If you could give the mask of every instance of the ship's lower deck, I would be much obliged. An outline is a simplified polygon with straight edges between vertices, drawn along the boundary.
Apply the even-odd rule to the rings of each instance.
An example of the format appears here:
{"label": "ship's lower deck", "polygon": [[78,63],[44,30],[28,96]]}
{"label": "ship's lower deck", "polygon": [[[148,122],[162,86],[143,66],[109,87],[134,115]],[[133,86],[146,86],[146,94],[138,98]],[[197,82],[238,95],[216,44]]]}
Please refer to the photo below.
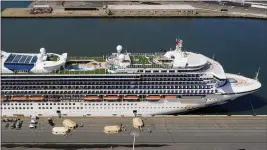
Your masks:
{"label": "ship's lower deck", "polygon": [[188,111],[199,108],[204,107],[215,104],[220,104],[244,95],[248,94],[250,93],[241,93],[243,94],[227,95],[221,95],[217,94],[211,95],[207,95],[201,98],[199,97],[172,98],[166,99],[167,98],[162,98],[156,101],[138,101],[134,100],[130,101],[112,101],[98,100],[94,101],[90,100],[71,100],[49,101],[35,101],[7,100],[3,101],[1,106],[2,116],[14,116],[18,115],[27,116],[33,115],[42,116],[129,116],[140,115],[145,116],[158,115],[162,115],[178,113]]}
{"label": "ship's lower deck", "polygon": [[9,116],[21,115],[26,116],[34,115],[41,116],[104,116],[128,116],[141,115],[145,116],[170,114],[183,112],[191,110],[222,102],[234,98],[229,96],[221,95],[213,95],[213,97],[207,97],[200,99],[195,99],[191,98],[185,99],[161,99],[157,101],[101,101],[91,101],[63,100],[55,102],[56,101],[42,101],[38,102],[30,101],[3,101],[1,109],[2,109],[2,115]]}
{"label": "ship's lower deck", "polygon": [[194,108],[195,104],[193,105],[183,104],[179,102],[167,102],[161,101],[159,102],[37,102],[31,102],[27,103],[17,102],[10,102],[2,104],[2,115],[10,116],[19,115],[28,116],[32,115],[45,116],[56,116],[60,115],[65,116],[134,116],[134,114],[139,115],[150,115],[163,114],[176,113],[188,110]]}

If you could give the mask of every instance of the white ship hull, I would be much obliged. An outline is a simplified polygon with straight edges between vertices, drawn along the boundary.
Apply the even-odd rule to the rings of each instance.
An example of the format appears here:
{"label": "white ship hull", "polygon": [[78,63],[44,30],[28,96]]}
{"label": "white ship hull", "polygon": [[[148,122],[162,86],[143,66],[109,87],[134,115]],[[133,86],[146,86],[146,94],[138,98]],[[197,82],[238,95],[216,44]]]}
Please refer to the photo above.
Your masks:
{"label": "white ship hull", "polygon": [[[127,116],[141,115],[144,116],[174,114],[188,111],[209,106],[222,104],[241,96],[254,92],[260,88],[261,84],[258,80],[258,71],[255,78],[252,79],[239,75],[225,73],[223,67],[216,61],[201,54],[183,51],[182,46],[183,41],[176,39],[176,49],[168,51],[165,53],[129,53],[126,51],[122,54],[122,46],[117,46],[117,53],[113,53],[102,57],[92,58],[82,58],[78,57],[69,59],[67,64],[67,53],[60,55],[52,53],[46,53],[45,49],[41,48],[39,54],[13,53],[2,52],[2,67],[1,82],[2,106],[1,104],[2,115],[9,116],[21,115],[26,116],[34,115],[39,116]],[[86,68],[91,71],[80,71],[80,69],[70,69],[73,68]]]}
{"label": "white ship hull", "polygon": [[47,117],[58,116],[71,116],[75,117],[92,116],[134,116],[136,111],[136,115],[146,116],[157,115],[164,115],[171,114],[180,113],[204,107],[215,104],[229,101],[249,93],[244,94],[228,95],[213,95],[209,96],[205,99],[186,99],[187,103],[181,99],[162,99],[157,102],[95,102],[72,102],[68,101],[64,102],[47,102],[33,103],[35,102],[23,103],[13,102],[2,104],[2,116],[15,116],[19,115],[24,116],[29,116],[34,115]]}

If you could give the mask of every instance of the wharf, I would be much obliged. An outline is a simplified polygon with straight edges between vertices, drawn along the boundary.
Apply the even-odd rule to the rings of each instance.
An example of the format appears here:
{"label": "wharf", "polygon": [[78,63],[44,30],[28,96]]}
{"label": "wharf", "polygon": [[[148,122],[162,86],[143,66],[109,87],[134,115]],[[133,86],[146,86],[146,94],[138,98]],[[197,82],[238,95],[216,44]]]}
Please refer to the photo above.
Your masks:
{"label": "wharf", "polygon": [[[52,13],[42,14],[30,14],[30,7],[34,4],[32,4],[27,8],[9,8],[5,9],[2,13],[2,18],[66,18],[70,17],[74,18],[81,17],[89,17],[87,18],[93,17],[106,18],[127,17],[131,18],[136,17],[136,18],[149,17],[165,17],[163,18],[172,17],[180,17],[184,18],[188,17],[192,18],[193,17],[222,17],[226,18],[229,17],[248,18],[263,19],[267,19],[267,9],[261,9],[240,7],[236,6],[234,7],[221,5],[217,4],[213,4],[201,2],[172,2],[162,1],[157,3],[161,5],[160,6],[173,4],[174,5],[190,5],[196,8],[197,13],[193,14],[189,14],[176,12],[168,13],[146,13],[150,10],[143,10],[136,12],[132,13],[132,11],[127,9],[123,10],[123,13],[117,13],[111,14],[107,13],[107,11],[103,9],[103,5],[108,5],[110,4],[118,6],[121,5],[138,5],[141,3],[119,2],[101,2],[87,2],[84,4],[81,2],[65,2],[63,6],[59,6],[54,4],[50,4],[54,9]],[[66,11],[65,9],[67,7],[75,8],[80,8],[93,7],[97,10],[70,10]],[[226,9],[229,11],[221,11],[221,9]],[[153,7],[153,5],[148,6]],[[159,5],[154,5],[155,6]]]}
{"label": "wharf", "polygon": [[[52,135],[52,128],[48,123],[46,118],[40,118],[38,121],[38,127],[35,129],[28,129],[29,123],[30,122],[29,118],[23,118],[23,124],[20,130],[5,128],[5,123],[2,123],[1,129],[2,131],[2,147],[17,147],[21,146],[26,147],[32,147],[31,144],[42,146],[46,145],[46,148],[50,147],[51,148],[57,144],[57,148],[66,146],[67,145],[75,145],[75,147],[87,148],[89,147],[94,148],[108,146],[105,148],[112,146],[114,150],[121,149],[130,149],[133,139],[128,132],[135,131],[139,133],[139,135],[136,139],[136,149],[148,150],[149,149],[187,149],[214,149],[218,148],[227,149],[247,149],[260,150],[267,148],[267,116],[160,116],[156,117],[148,117],[142,118],[144,123],[143,132],[133,127],[132,117],[93,117],[69,118],[77,123],[81,123],[85,126],[72,130],[69,136]],[[127,130],[116,134],[105,134],[103,131],[105,125],[118,125],[123,124]],[[54,121],[57,126],[62,126],[62,122],[64,118],[55,118]],[[148,133],[148,128],[153,132]]]}

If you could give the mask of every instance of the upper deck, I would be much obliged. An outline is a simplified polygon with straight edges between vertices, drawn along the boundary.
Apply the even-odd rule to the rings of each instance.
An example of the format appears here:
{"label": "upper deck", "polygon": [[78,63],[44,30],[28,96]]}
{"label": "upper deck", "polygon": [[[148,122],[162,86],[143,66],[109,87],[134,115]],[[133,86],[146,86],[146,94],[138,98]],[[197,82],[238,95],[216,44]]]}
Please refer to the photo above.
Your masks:
{"label": "upper deck", "polygon": [[[164,73],[179,73],[183,72],[198,73],[203,73],[205,72],[210,73],[220,79],[226,79],[222,66],[217,62],[203,55],[184,51],[182,49],[182,40],[176,40],[176,49],[163,52],[147,53],[129,53],[126,51],[122,52],[122,46],[117,46],[117,52],[101,57],[71,57],[67,58],[67,53],[60,55],[52,53],[46,53],[44,49],[41,49],[39,54],[10,53],[3,52],[2,57],[2,75],[6,76],[14,74],[19,75],[35,75],[39,74],[51,76],[56,75],[68,75],[107,74],[121,74]],[[28,67],[21,67],[26,66]]]}

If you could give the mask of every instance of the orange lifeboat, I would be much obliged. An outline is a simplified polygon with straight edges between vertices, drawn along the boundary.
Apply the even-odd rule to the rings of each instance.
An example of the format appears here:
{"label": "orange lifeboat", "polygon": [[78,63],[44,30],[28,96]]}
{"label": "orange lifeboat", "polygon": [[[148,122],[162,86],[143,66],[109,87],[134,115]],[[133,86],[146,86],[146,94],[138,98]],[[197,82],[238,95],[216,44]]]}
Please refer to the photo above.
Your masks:
{"label": "orange lifeboat", "polygon": [[7,96],[1,96],[1,101],[6,101],[7,100]]}
{"label": "orange lifeboat", "polygon": [[148,96],[147,95],[146,100],[160,100],[161,98],[161,96],[153,95],[155,96]]}
{"label": "orange lifeboat", "polygon": [[84,96],[84,100],[100,100],[100,97],[98,96]]}
{"label": "orange lifeboat", "polygon": [[104,99],[107,100],[119,100],[121,98],[118,96],[104,96]]}
{"label": "orange lifeboat", "polygon": [[13,96],[12,95],[11,100],[21,100],[21,101],[29,99],[26,97],[28,96]]}
{"label": "orange lifeboat", "polygon": [[166,95],[165,98],[168,99],[174,99],[178,97],[175,95]]}
{"label": "orange lifeboat", "polygon": [[124,99],[127,100],[138,100],[140,98],[138,96],[134,96],[128,95],[129,96],[124,96]]}
{"label": "orange lifeboat", "polygon": [[44,100],[44,96],[29,96],[29,100],[36,100],[40,101]]}

